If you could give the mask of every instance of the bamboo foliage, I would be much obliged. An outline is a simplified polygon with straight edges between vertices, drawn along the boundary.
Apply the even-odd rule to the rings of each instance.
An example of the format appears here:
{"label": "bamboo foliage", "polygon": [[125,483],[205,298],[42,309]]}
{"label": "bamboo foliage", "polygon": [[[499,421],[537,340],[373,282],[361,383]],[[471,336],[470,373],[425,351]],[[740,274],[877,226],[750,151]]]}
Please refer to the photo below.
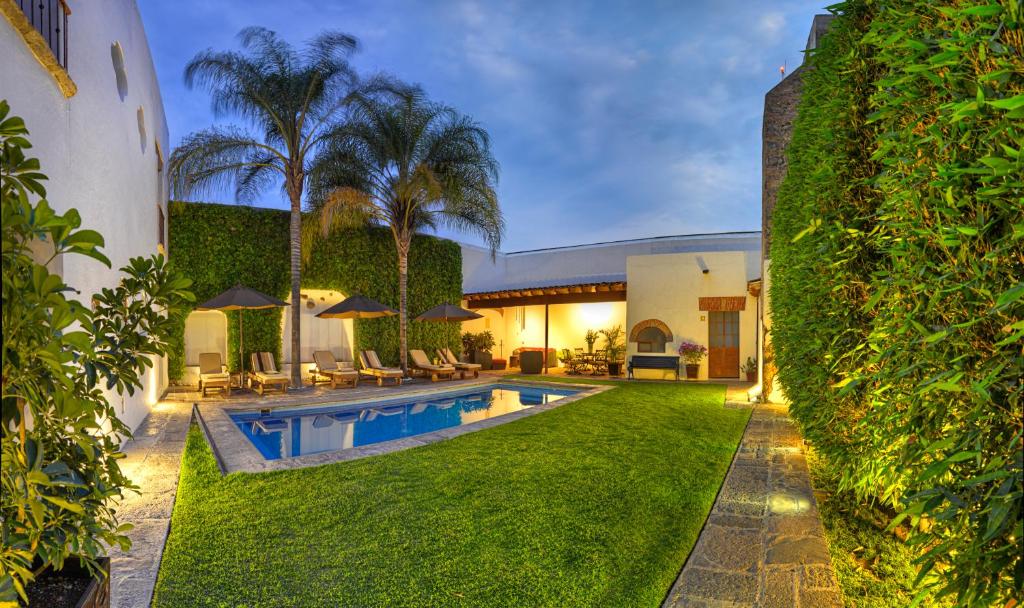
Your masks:
{"label": "bamboo foliage", "polygon": [[912,523],[909,542],[920,548],[920,593],[955,596],[956,605],[1002,605],[1023,593],[1024,569],[1018,548],[1022,533],[1021,379],[1024,375],[1024,155],[1024,45],[1021,6],[1016,0],[980,2],[926,2],[919,0],[847,1],[834,8],[840,13],[804,75],[804,94],[789,151],[789,172],[779,192],[772,257],[773,336],[782,383],[806,435],[837,472],[841,486],[863,501],[882,500],[898,513],[893,523]]}

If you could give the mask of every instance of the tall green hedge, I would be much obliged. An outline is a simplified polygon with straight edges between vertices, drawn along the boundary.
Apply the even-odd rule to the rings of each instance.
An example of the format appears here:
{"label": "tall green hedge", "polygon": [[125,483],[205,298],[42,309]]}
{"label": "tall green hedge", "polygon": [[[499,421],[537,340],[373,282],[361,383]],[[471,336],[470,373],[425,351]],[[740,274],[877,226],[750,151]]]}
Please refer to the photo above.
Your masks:
{"label": "tall green hedge", "polygon": [[850,0],[834,7],[839,14],[804,74],[804,93],[789,150],[789,172],[780,190],[773,221],[772,268],[773,334],[780,379],[806,436],[829,461],[844,488],[863,501],[882,500],[913,524],[909,542],[919,547],[922,593],[955,594],[957,605],[1000,605],[1023,594],[1024,570],[1020,549],[1022,534],[1022,383],[1024,364],[1024,38],[1019,1]]}
{"label": "tall green hedge", "polygon": [[[169,253],[176,266],[192,279],[197,302],[201,302],[238,283],[287,300],[289,290],[288,215],[286,211],[231,205],[173,202],[169,211]],[[386,229],[371,228],[340,232],[316,247],[303,273],[303,288],[330,289],[349,294],[359,293],[397,307],[398,289],[396,254],[392,237]],[[455,242],[428,236],[416,236],[410,256],[409,301],[410,318],[435,305],[447,301],[457,304],[461,299],[461,249]],[[398,317],[378,320],[356,320],[354,348],[374,348],[386,364],[398,364]],[[281,361],[281,309],[244,312],[245,351],[269,350]],[[429,350],[446,346],[457,350],[460,345],[458,325],[409,321],[410,345]],[[228,313],[228,365],[234,372],[238,366],[238,313]],[[169,374],[172,380],[180,380],[184,371],[184,323],[178,329],[179,348],[169,358]]]}

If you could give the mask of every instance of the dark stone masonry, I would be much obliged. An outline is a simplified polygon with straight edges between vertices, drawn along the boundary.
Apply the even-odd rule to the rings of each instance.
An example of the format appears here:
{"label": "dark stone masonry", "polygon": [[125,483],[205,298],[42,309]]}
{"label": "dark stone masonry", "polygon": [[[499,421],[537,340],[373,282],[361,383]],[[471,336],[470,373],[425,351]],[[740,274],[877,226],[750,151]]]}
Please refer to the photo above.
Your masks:
{"label": "dark stone masonry", "polygon": [[[785,76],[783,80],[765,95],[762,141],[762,254],[765,259],[770,258],[771,220],[776,201],[777,191],[786,173],[787,165],[786,150],[792,135],[792,129],[802,91],[802,74],[806,67],[801,65]],[[806,47],[808,51],[817,47],[818,41],[825,33],[833,15],[815,15]]]}

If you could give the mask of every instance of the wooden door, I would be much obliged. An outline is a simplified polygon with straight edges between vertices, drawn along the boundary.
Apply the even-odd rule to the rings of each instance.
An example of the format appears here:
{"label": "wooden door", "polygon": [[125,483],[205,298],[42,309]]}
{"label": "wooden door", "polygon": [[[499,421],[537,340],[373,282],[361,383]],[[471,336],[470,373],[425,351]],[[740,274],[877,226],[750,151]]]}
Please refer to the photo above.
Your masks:
{"label": "wooden door", "polygon": [[709,378],[739,378],[739,313],[735,311],[724,312],[713,311],[709,313]]}

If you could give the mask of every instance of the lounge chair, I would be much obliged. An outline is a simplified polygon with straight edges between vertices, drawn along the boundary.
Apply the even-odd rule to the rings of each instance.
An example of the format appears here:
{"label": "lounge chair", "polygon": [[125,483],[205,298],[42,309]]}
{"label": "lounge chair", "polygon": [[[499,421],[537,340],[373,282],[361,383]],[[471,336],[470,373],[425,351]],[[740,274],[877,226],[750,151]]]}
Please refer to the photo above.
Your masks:
{"label": "lounge chair", "polygon": [[230,375],[223,364],[219,353],[201,353],[199,356],[199,390],[204,398],[206,395],[206,390],[213,388],[219,388],[223,390],[226,396],[230,396],[231,388],[231,380]]}
{"label": "lounge chair", "polygon": [[250,383],[257,387],[258,394],[263,395],[265,391],[268,387],[280,387],[282,392],[286,392],[290,385],[290,378],[277,370],[275,362],[272,353],[266,352],[260,353],[251,353],[251,358],[252,368],[249,374]]}
{"label": "lounge chair", "polygon": [[450,365],[460,372],[460,377],[464,379],[467,372],[472,372],[474,378],[479,377],[479,371],[483,365],[472,363],[465,363],[461,362],[457,359],[449,348],[437,349],[437,354],[441,361],[445,362]]}
{"label": "lounge chair", "polygon": [[361,367],[360,374],[375,378],[378,386],[383,386],[384,380],[389,378],[395,380],[395,386],[401,385],[405,373],[399,368],[386,367],[382,365],[375,351],[371,350],[365,350],[360,352],[360,359]]}
{"label": "lounge chair", "polygon": [[424,351],[412,348],[409,352],[413,364],[411,369],[424,375],[429,375],[433,383],[443,378],[453,379],[456,371],[455,367],[451,365],[435,365],[431,363]]}
{"label": "lounge chair", "polygon": [[311,370],[314,385],[321,376],[328,380],[333,390],[339,385],[350,384],[353,389],[358,385],[359,374],[349,362],[338,363],[330,351],[315,351],[313,355],[316,366]]}

